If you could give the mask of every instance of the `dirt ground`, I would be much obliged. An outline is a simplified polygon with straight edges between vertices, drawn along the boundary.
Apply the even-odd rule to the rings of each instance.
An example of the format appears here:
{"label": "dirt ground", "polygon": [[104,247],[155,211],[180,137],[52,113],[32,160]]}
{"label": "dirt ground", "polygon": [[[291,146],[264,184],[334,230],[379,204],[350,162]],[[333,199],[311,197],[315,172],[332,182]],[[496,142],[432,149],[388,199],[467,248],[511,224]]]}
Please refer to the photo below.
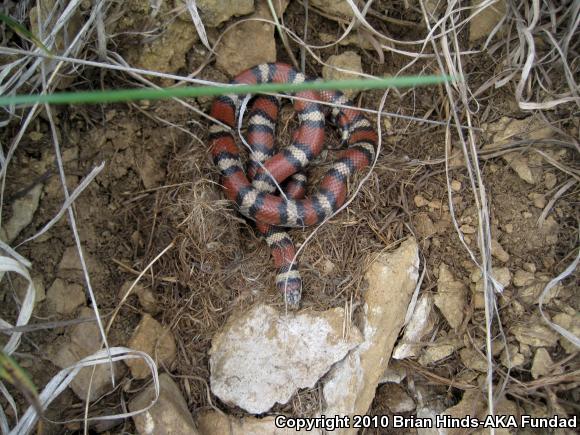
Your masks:
{"label": "dirt ground", "polygon": [[[141,285],[152,290],[158,310],[154,317],[173,332],[177,345],[177,358],[168,369],[178,382],[191,412],[213,406],[242,417],[243,411],[226,406],[209,392],[208,350],[213,336],[232,313],[243,311],[261,300],[282,308],[284,304],[274,286],[275,271],[266,243],[224,197],[219,185],[219,175],[209,156],[207,133],[210,122],[177,103],[169,100],[99,105],[54,106],[68,188],[73,190],[87,173],[104,161],[106,167],[75,201],[74,212],[83,250],[91,257],[91,280],[99,308],[105,318],[119,305],[121,287],[132,280],[164,249],[170,246],[140,281]],[[320,311],[352,301],[358,308],[365,288],[364,274],[369,254],[389,250],[409,236],[417,237],[425,273],[420,292],[436,294],[441,262],[469,288],[462,326],[453,330],[439,314],[432,335],[424,340],[484,340],[484,311],[473,278],[475,267],[459,237],[450,215],[445,167],[446,127],[386,116],[382,120],[382,149],[372,174],[350,206],[318,231],[299,258],[304,284],[302,308]],[[494,267],[515,271],[532,269],[536,276],[553,278],[574,260],[578,244],[578,187],[572,187],[554,202],[541,229],[536,224],[547,203],[565,183],[578,177],[578,151],[572,146],[528,142],[511,153],[525,158],[534,178],[533,185],[522,178],[504,155],[485,148],[498,142],[494,127],[509,119],[553,127],[551,137],[578,147],[577,106],[563,105],[541,115],[519,109],[512,88],[486,89],[471,120],[480,154],[479,164],[489,207],[492,237],[509,256],[493,260]],[[537,302],[522,297],[512,280],[497,299],[503,332],[524,357],[524,363],[512,369],[506,397],[524,407],[552,408],[555,403],[569,415],[578,414],[578,377],[551,384],[547,378],[578,371],[578,355],[557,344],[545,346],[557,369],[546,375],[547,386],[536,387],[531,373],[533,347],[525,352],[509,330],[539,315]],[[31,223],[20,233],[13,246],[36,234],[59,210],[64,200],[47,115],[41,111],[27,130],[7,171],[3,203],[8,205],[41,182],[42,193]],[[412,381],[426,384],[448,407],[459,403],[466,386],[481,387],[484,375],[461,359],[459,349],[435,364],[421,365],[413,358],[404,362]],[[48,233],[19,247],[18,252],[33,263],[33,273],[48,289],[59,274],[59,265],[67,248],[75,245],[66,214]],[[477,252],[477,205],[457,136],[453,131],[450,161],[454,211],[469,248]],[[51,350],[67,337],[67,326],[27,332],[16,356],[38,387],[43,386],[58,370],[50,358]],[[440,85],[388,93],[383,111],[441,121],[450,119],[444,88]],[[397,74],[409,59],[389,51],[381,64],[375,52],[355,46],[335,46],[316,51],[322,59],[349,50],[361,55],[363,72],[377,76]],[[120,308],[109,334],[109,345],[127,345],[144,309],[133,294]],[[101,414],[120,412],[120,404],[137,393],[144,383],[125,376],[115,391],[90,405],[90,413]],[[577,273],[563,281],[555,298],[545,307],[551,316],[563,312],[579,314]],[[59,421],[83,417],[84,403],[68,389],[49,409],[48,419]],[[120,75],[127,86],[130,77],[89,68],[69,85],[79,89],[116,86]],[[272,410],[300,415],[314,415],[320,391],[316,388],[300,392],[288,404]],[[488,80],[493,56],[485,52],[469,58],[464,67],[473,89]],[[338,136],[328,131],[329,150],[308,174],[313,187],[338,153]],[[319,33],[339,34],[338,23],[312,12],[310,43],[323,43]],[[424,29],[399,26],[373,17],[369,21],[398,39],[420,38]],[[0,291],[0,317],[14,323],[17,315],[10,288],[19,287],[17,278]],[[294,111],[285,106],[277,135],[280,144],[287,144],[297,123]],[[45,304],[37,304],[31,323],[72,320],[77,314],[58,315]],[[390,414],[389,389],[380,386],[369,414]],[[299,29],[304,18],[301,3],[292,1],[285,14],[286,26]],[[363,91],[354,103],[365,108],[377,108],[383,91]],[[0,132],[4,152],[16,135],[21,124],[16,119]],[[430,59],[408,68],[404,73],[438,72]],[[135,431],[130,419],[115,426],[90,429],[120,433]],[[82,424],[46,425],[50,433],[75,433]],[[210,63],[202,72],[203,78],[223,81],[228,78]],[[199,55],[194,49],[186,55],[187,64],[176,72],[189,74]],[[290,230],[293,239],[299,247],[313,228]],[[311,59],[305,65],[309,76],[321,77],[323,67]],[[419,23],[417,11],[402,12],[391,16]],[[185,101],[208,113],[210,99],[190,100]],[[290,61],[280,39],[276,36],[278,61]],[[85,285],[81,275],[67,276],[67,281]],[[498,364],[497,383],[505,378],[505,368]],[[3,222],[10,219],[11,207],[4,207]],[[527,130],[513,139],[526,141]],[[351,181],[351,192],[363,176]],[[494,324],[493,336],[501,333]],[[541,150],[549,159],[534,151]]]}

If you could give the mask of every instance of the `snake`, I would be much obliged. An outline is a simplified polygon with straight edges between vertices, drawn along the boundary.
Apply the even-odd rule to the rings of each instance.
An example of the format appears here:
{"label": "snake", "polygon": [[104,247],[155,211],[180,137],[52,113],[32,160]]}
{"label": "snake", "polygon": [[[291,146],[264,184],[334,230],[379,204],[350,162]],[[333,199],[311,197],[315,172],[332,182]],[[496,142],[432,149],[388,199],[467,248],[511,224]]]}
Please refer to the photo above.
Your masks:
{"label": "snake", "polygon": [[[336,213],[346,200],[349,180],[354,173],[367,167],[374,161],[378,137],[375,129],[367,117],[354,107],[347,97],[340,91],[319,91],[308,90],[290,94],[298,120],[298,126],[289,145],[281,149],[275,144],[275,126],[279,111],[279,98],[262,94],[255,97],[248,114],[246,141],[250,148],[246,165],[234,136],[244,96],[235,94],[220,95],[212,101],[210,116],[219,121],[209,126],[209,144],[213,161],[221,173],[221,184],[227,198],[234,202],[242,215],[255,222],[258,231],[268,244],[277,270],[276,286],[289,306],[298,307],[301,298],[302,282],[296,259],[296,249],[285,228],[301,228],[322,223]],[[312,187],[309,196],[305,196],[307,179],[305,172],[308,165],[321,154],[324,148],[326,118],[339,129],[342,144],[346,147],[330,166],[317,187]],[[230,83],[234,84],[301,83],[311,80],[291,66],[283,63],[263,63],[240,73]]]}

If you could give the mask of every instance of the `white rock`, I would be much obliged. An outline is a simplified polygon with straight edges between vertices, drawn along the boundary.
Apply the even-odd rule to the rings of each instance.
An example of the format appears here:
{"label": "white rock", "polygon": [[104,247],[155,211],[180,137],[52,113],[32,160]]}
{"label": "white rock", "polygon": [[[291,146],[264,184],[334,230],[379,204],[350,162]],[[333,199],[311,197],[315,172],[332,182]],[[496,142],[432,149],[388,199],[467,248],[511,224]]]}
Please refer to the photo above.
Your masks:
{"label": "white rock", "polygon": [[[365,294],[364,317],[364,342],[344,360],[335,366],[325,381],[323,390],[326,406],[323,410],[323,415],[341,415],[366,414],[375,395],[376,387],[380,381],[388,364],[394,344],[403,325],[406,312],[417,282],[419,265],[418,248],[416,241],[411,239],[406,241],[394,252],[381,255],[373,261],[367,273],[369,288]],[[358,430],[351,428],[336,433],[353,434]]]}
{"label": "white rock", "polygon": [[392,356],[395,359],[402,359],[417,355],[419,350],[423,344],[418,344],[424,336],[432,330],[433,326],[433,322],[430,316],[432,310],[433,302],[432,298],[430,294],[423,294],[417,303],[414,311],[409,323],[405,326],[405,331],[400,343],[396,347]]}
{"label": "white rock", "polygon": [[234,404],[252,413],[260,414],[267,411],[276,403],[286,403],[299,388],[311,388],[329,369],[335,363],[344,358],[349,351],[361,342],[361,333],[353,326],[348,337],[343,337],[345,314],[343,308],[337,308],[324,312],[280,313],[273,308],[265,305],[258,305],[240,317],[230,320],[224,329],[213,338],[210,352],[211,386],[213,393],[226,403]]}

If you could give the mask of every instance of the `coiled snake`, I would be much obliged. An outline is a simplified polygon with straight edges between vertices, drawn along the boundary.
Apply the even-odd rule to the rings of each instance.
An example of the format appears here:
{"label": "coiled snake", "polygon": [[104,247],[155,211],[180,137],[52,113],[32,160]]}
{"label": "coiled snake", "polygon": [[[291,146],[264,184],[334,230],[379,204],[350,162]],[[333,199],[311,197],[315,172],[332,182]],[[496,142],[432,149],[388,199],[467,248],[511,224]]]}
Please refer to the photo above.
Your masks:
{"label": "coiled snake", "polygon": [[[301,295],[301,280],[295,256],[295,246],[283,227],[304,227],[320,223],[333,214],[346,200],[348,179],[351,174],[368,166],[374,159],[377,140],[377,134],[369,120],[354,108],[334,107],[330,110],[316,101],[322,101],[343,106],[349,104],[348,99],[339,91],[304,91],[295,94],[294,107],[298,115],[299,127],[294,134],[290,145],[281,150],[276,150],[274,131],[279,109],[277,98],[262,95],[255,99],[249,115],[247,141],[252,149],[246,171],[240,153],[230,129],[216,123],[211,126],[209,132],[211,151],[215,165],[219,168],[223,178],[223,187],[228,198],[236,203],[242,215],[255,221],[258,230],[265,238],[271,250],[275,265],[278,270],[276,285],[285,297],[289,305],[298,306]],[[319,186],[309,197],[305,197],[306,179],[304,171],[308,164],[323,151],[325,119],[328,113],[341,132],[343,141],[348,147],[332,165],[323,178]],[[281,83],[301,83],[306,80],[305,76],[288,65],[280,63],[270,63],[256,66],[238,75],[232,82],[236,84]],[[212,105],[211,116],[232,128],[236,128],[240,95],[224,95],[215,99]],[[280,185],[285,195],[278,194],[276,183]]]}

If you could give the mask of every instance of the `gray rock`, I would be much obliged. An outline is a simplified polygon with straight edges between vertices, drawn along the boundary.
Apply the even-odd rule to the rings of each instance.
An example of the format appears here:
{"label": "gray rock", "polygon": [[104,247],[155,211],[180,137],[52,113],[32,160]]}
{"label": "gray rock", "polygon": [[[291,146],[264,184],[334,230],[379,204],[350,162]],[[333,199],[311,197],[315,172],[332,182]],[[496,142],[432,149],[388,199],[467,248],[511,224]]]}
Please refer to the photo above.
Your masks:
{"label": "gray rock", "polygon": [[[492,270],[492,274],[499,284],[501,284],[504,288],[508,287],[511,283],[512,275],[510,271],[507,267],[497,268],[493,267]],[[476,292],[483,292],[483,280],[479,279],[476,284]],[[479,270],[480,276],[481,278],[481,273]]]}
{"label": "gray rock", "polygon": [[[168,374],[163,373],[159,377],[159,397],[156,403],[146,411],[133,417],[137,431],[142,435],[198,435],[199,431],[196,428],[186,402],[181,393],[177,385]],[[129,409],[133,412],[143,409],[150,405],[155,396],[154,386],[151,384],[129,403]]]}
{"label": "gray rock", "polygon": [[400,385],[393,383],[387,383],[382,386],[381,389],[382,394],[385,399],[385,405],[395,414],[397,414],[414,411],[415,407],[415,403],[406,391]]}
{"label": "gray rock", "polygon": [[[46,299],[46,291],[44,281],[42,276],[38,275],[32,277],[32,282],[34,287],[35,295],[35,301],[34,299],[35,306]],[[20,301],[24,300],[28,286],[28,281],[19,276],[14,279],[15,291]]]}
{"label": "gray rock", "polygon": [[407,371],[405,367],[399,362],[395,360],[391,360],[384,372],[381,378],[380,383],[385,383],[389,382],[394,383],[401,383],[405,379],[407,375]]}
{"label": "gray rock", "polygon": [[[483,9],[483,11],[472,17],[469,24],[469,41],[474,42],[488,36],[506,13],[506,2],[502,0]],[[479,0],[474,3],[477,5],[483,1]]]}
{"label": "gray rock", "polygon": [[461,349],[459,353],[461,360],[465,367],[474,370],[481,372],[487,372],[487,363],[485,358],[482,353],[481,353],[470,347]]}
{"label": "gray rock", "polygon": [[[556,324],[567,330],[573,334],[577,337],[580,337],[580,316],[576,313],[573,315],[565,313],[559,313],[554,316],[553,321]],[[566,352],[566,353],[571,354],[578,351],[578,347],[574,343],[570,341],[566,338],[562,336],[559,337],[559,342]]]}
{"label": "gray rock", "polygon": [[[216,66],[225,73],[232,77],[249,68],[264,63],[276,61],[276,46],[274,35],[275,30],[273,25],[265,22],[255,21],[247,21],[231,28],[228,32],[224,34],[220,43],[216,48]],[[272,19],[270,11],[265,0],[259,0],[256,5],[257,11],[250,17],[257,18]],[[279,16],[282,14],[288,3],[286,0],[277,11]]]}
{"label": "gray rock", "polygon": [[[135,350],[143,351],[151,356],[156,362],[158,366],[168,367],[172,364],[176,357],[177,348],[173,334],[169,329],[163,326],[156,320],[148,314],[144,314],[140,322],[134,332],[129,343],[129,347]],[[131,359],[125,361],[133,376],[138,379],[143,379],[147,377],[151,374],[149,367],[142,359]]]}
{"label": "gray rock", "polygon": [[[101,338],[96,321],[75,325],[70,332],[70,341],[55,346],[49,353],[51,361],[60,368],[70,367],[82,359],[100,350],[101,346]],[[88,399],[92,402],[112,388],[111,379],[111,366],[107,364],[96,365],[93,374],[93,367],[87,367],[80,370],[70,385],[70,387],[79,398],[84,401]],[[115,380],[120,379],[126,371],[125,367],[119,362],[113,363]],[[94,310],[85,307],[81,311],[79,318],[87,318],[94,317]]]}
{"label": "gray rock", "polygon": [[61,314],[71,314],[80,306],[86,304],[86,298],[84,290],[80,285],[72,283],[68,283],[59,278],[56,278],[46,294],[46,305],[51,312]]}
{"label": "gray rock", "polygon": [[528,322],[516,325],[511,328],[510,331],[520,343],[526,344],[530,346],[541,347],[549,347],[555,345],[559,338],[558,334],[554,331],[539,318],[534,318]]}
{"label": "gray rock", "polygon": [[342,17],[353,17],[354,15],[352,8],[349,5],[346,0],[310,0],[310,4],[315,7],[328,14],[332,15],[336,15]]}
{"label": "gray rock", "polygon": [[10,218],[5,224],[2,229],[2,238],[9,244],[14,241],[21,231],[29,225],[32,221],[33,216],[39,205],[40,197],[42,192],[43,186],[42,184],[37,184],[22,197],[15,200],[12,205],[12,214]]}
{"label": "gray rock", "polygon": [[434,297],[434,302],[452,328],[457,329],[463,322],[465,305],[466,307],[467,288],[464,283],[455,279],[449,268],[445,263],[441,263],[439,269],[439,275],[437,287],[437,293]]}
{"label": "gray rock", "polygon": [[[334,55],[329,57],[326,62],[328,65],[323,66],[322,75],[325,80],[342,80],[347,79],[360,78],[360,75],[355,73],[363,73],[361,57],[357,53],[350,51],[346,51],[339,55]],[[348,99],[352,99],[361,91],[355,90],[344,90],[343,92]]]}
{"label": "gray rock", "polygon": [[[327,415],[341,415],[366,414],[374,397],[377,386],[381,380],[388,365],[393,348],[404,322],[406,312],[418,279],[419,260],[417,242],[413,239],[408,239],[396,251],[376,257],[366,273],[369,287],[364,296],[365,303],[363,325],[364,342],[346,358],[334,367],[324,383],[323,392],[326,404],[322,414]],[[340,432],[353,435],[358,430],[351,428]]]}
{"label": "gray rock", "polygon": [[[140,304],[144,311],[145,311],[153,316],[157,314],[160,310],[159,303],[155,297],[151,289],[145,287],[138,282],[132,289],[131,294],[137,295]],[[119,291],[119,299],[122,300],[129,289],[133,285],[133,281],[126,281],[123,285]]]}
{"label": "gray rock", "polygon": [[405,331],[402,338],[393,351],[392,357],[399,360],[418,355],[419,351],[423,346],[421,343],[423,337],[432,331],[434,326],[433,305],[433,297],[429,294],[423,294],[418,300],[414,309],[413,313],[408,323],[405,327]]}
{"label": "gray rock", "polygon": [[552,368],[553,362],[548,351],[544,348],[539,348],[536,352],[533,361],[531,371],[532,377],[537,380],[539,377],[544,376],[548,374],[552,371],[553,367]]}
{"label": "gray rock", "polygon": [[510,256],[509,255],[504,249],[498,241],[492,238],[491,243],[491,252],[492,256],[496,258],[502,262],[505,263],[509,260]]}
{"label": "gray rock", "polygon": [[419,363],[424,366],[428,365],[435,362],[439,361],[449,356],[459,347],[457,343],[452,343],[444,342],[442,343],[434,343],[430,345],[425,349],[423,353],[419,359]]}
{"label": "gray rock", "polygon": [[524,270],[518,269],[515,273],[513,278],[513,282],[514,286],[519,287],[523,287],[531,284],[535,281],[535,277],[534,273],[528,272]]}
{"label": "gray rock", "polygon": [[[59,264],[57,272],[57,276],[68,281],[80,282],[84,283],[84,277],[80,260],[76,246],[71,246],[66,249]],[[90,277],[106,275],[106,268],[102,263],[84,249],[83,251],[83,255]]]}
{"label": "gray rock", "polygon": [[211,27],[215,27],[235,16],[247,15],[254,11],[254,0],[197,0],[196,3],[198,9],[204,26]]}
{"label": "gray rock", "polygon": [[416,230],[417,236],[421,239],[427,239],[433,236],[437,231],[432,221],[427,212],[422,212],[414,215],[413,222]]}
{"label": "gray rock", "polygon": [[[283,435],[304,434],[304,431],[299,431],[293,428],[277,428],[275,422],[275,417],[270,417],[258,418],[247,416],[241,418],[230,416],[220,412],[212,410],[202,412],[197,415],[195,420],[200,432],[204,435],[220,435],[224,434],[233,435]],[[308,434],[318,435],[322,433],[320,430],[315,428]]]}

